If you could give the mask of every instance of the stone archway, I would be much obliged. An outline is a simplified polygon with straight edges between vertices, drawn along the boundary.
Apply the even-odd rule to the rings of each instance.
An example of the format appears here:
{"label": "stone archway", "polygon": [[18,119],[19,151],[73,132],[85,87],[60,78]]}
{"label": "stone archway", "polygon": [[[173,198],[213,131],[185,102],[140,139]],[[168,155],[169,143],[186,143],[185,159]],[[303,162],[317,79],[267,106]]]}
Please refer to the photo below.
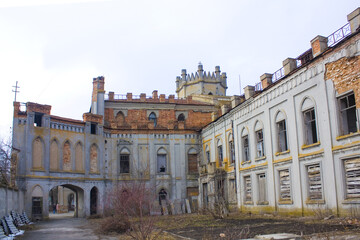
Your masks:
{"label": "stone archway", "polygon": [[49,212],[60,214],[67,213],[67,215],[73,211],[73,217],[86,217],[85,208],[85,201],[84,190],[77,186],[70,184],[60,184],[52,188],[49,192]]}
{"label": "stone archway", "polygon": [[98,202],[98,189],[95,187],[93,187],[90,192],[90,215],[92,215],[97,214]]}

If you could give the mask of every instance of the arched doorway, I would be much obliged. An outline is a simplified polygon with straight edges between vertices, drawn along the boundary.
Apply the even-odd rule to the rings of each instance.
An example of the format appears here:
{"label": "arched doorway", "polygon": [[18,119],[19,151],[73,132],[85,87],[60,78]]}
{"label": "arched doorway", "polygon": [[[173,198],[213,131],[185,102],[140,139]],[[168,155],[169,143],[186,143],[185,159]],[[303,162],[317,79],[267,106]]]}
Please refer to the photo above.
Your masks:
{"label": "arched doorway", "polygon": [[98,198],[98,189],[95,187],[93,187],[90,192],[90,215],[92,215],[97,214]]}
{"label": "arched doorway", "polygon": [[49,217],[52,218],[75,217],[85,217],[84,191],[82,188],[69,184],[65,184],[63,185],[59,185],[52,188],[49,192],[48,205],[49,213]]}

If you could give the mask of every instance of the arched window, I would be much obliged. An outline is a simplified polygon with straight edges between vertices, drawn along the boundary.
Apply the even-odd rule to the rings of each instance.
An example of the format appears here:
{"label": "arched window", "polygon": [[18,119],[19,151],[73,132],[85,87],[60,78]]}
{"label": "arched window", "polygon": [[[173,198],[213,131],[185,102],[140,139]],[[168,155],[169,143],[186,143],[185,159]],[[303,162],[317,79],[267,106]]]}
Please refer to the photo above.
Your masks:
{"label": "arched window", "polygon": [[178,121],[185,121],[185,116],[182,112],[178,117]]}
{"label": "arched window", "polygon": [[91,145],[90,150],[90,172],[92,173],[96,173],[98,170],[98,146],[97,148],[96,144],[92,144],[94,145]]}
{"label": "arched window", "polygon": [[305,145],[308,145],[313,144],[318,142],[318,139],[316,119],[314,104],[312,100],[308,98],[306,98],[303,102],[301,107],[302,115],[303,113],[304,129],[304,139]]}
{"label": "arched window", "polygon": [[125,117],[122,111],[119,111],[116,116],[115,120],[118,127],[123,126],[125,122]]}
{"label": "arched window", "polygon": [[125,147],[121,149],[120,154],[120,169],[119,173],[121,174],[126,173],[130,173],[130,151],[126,148]]}
{"label": "arched window", "polygon": [[63,146],[63,170],[66,171],[71,171],[72,169],[71,152],[71,146],[69,141],[66,141]]}
{"label": "arched window", "polygon": [[153,122],[154,123],[154,127],[156,127],[157,123],[157,118],[155,113],[153,112],[151,112],[149,116],[149,120]]}
{"label": "arched window", "polygon": [[208,162],[209,164],[211,160],[210,149],[208,145],[206,145],[205,151],[207,164]]}
{"label": "arched window", "polygon": [[35,169],[41,169],[43,168],[44,158],[44,144],[41,138],[39,137],[38,137],[33,141],[32,162],[32,167]]}
{"label": "arched window", "polygon": [[54,171],[59,169],[59,147],[58,143],[56,139],[54,139],[51,141],[50,148],[50,170]]}
{"label": "arched window", "polygon": [[209,92],[208,96],[209,95],[213,95],[212,92]]}
{"label": "arched window", "polygon": [[247,129],[244,127],[241,134],[242,140],[243,157],[242,162],[249,162],[250,160],[249,142],[248,133]]}
{"label": "arched window", "polygon": [[198,173],[197,158],[197,151],[193,148],[191,148],[188,152],[188,173],[191,174],[196,174]]}
{"label": "arched window", "polygon": [[83,149],[83,147],[81,143],[79,141],[76,145],[75,150],[75,167],[76,171],[80,172],[84,171]]}
{"label": "arched window", "polygon": [[218,158],[219,166],[222,166],[223,162],[223,154],[222,141],[219,139],[217,142],[217,150]]}
{"label": "arched window", "polygon": [[279,111],[276,116],[275,123],[276,121],[277,137],[277,148],[278,146],[277,152],[283,152],[288,150],[287,135],[286,117],[284,113],[280,111]]}
{"label": "arched window", "polygon": [[160,148],[157,153],[157,172],[160,173],[166,173],[168,171],[167,166],[167,153],[165,149],[164,148]]}
{"label": "arched window", "polygon": [[256,145],[256,157],[259,158],[264,157],[265,153],[264,150],[264,146],[263,129],[263,124],[259,121],[257,121],[255,125],[255,129]]}

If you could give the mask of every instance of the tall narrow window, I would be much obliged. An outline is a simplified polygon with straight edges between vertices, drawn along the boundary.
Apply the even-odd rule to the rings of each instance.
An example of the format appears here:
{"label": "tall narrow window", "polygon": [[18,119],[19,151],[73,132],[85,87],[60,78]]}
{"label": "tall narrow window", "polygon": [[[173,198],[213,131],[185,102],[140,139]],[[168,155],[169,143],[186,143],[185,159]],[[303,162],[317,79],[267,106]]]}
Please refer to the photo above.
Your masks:
{"label": "tall narrow window", "polygon": [[356,123],[357,119],[356,118],[356,111],[355,98],[354,93],[352,93],[347,95],[340,98],[339,97],[340,110],[342,127],[342,131],[344,135],[350,133],[357,132],[357,128]]}
{"label": "tall narrow window", "polygon": [[207,207],[208,205],[208,190],[207,183],[203,183],[203,189],[202,187],[203,193],[203,203],[204,207]]}
{"label": "tall narrow window", "polygon": [[360,196],[360,158],[354,158],[356,159],[352,159],[346,160],[344,162],[345,173],[346,179],[346,197],[349,198],[359,198]]}
{"label": "tall narrow window", "polygon": [[188,174],[196,174],[198,173],[197,158],[197,153],[195,149],[193,148],[191,148],[188,153]]}
{"label": "tall narrow window", "polygon": [[219,166],[222,166],[223,160],[223,152],[222,145],[218,145],[217,149],[218,153],[218,158]]}
{"label": "tall narrow window", "polygon": [[259,204],[263,204],[267,202],[266,187],[266,177],[265,173],[264,173],[256,175],[258,176],[258,184],[259,190],[258,188],[259,194],[259,198],[258,200]]}
{"label": "tall narrow window", "polygon": [[245,197],[244,201],[247,202],[251,202],[252,200],[252,191],[251,178],[250,176],[246,176],[244,177],[244,181],[245,187],[244,185],[245,193]]}
{"label": "tall narrow window", "polygon": [[96,132],[97,128],[97,124],[95,123],[91,123],[91,129],[90,133],[93,134],[97,134],[97,130]]}
{"label": "tall narrow window", "polygon": [[278,152],[283,152],[288,150],[287,139],[287,133],[286,124],[285,120],[282,120],[278,122],[277,121],[278,139]]}
{"label": "tall narrow window", "polygon": [[306,144],[309,145],[318,142],[317,132],[316,123],[315,112],[313,108],[303,112],[305,129],[306,140]]}
{"label": "tall narrow window", "polygon": [[120,157],[120,173],[129,173],[130,169],[129,159],[129,155],[127,154],[121,154]]}
{"label": "tall narrow window", "polygon": [[321,200],[322,198],[322,186],[320,170],[320,164],[315,164],[307,166],[308,179],[309,195],[309,200]]}
{"label": "tall narrow window", "polygon": [[242,137],[243,151],[243,161],[246,162],[250,161],[249,150],[249,142],[248,135]]}
{"label": "tall narrow window", "polygon": [[36,111],[34,118],[34,126],[38,127],[42,127],[42,119],[44,114],[42,113],[37,113]]}
{"label": "tall narrow window", "polygon": [[291,199],[291,191],[290,174],[289,169],[284,169],[286,170],[281,170],[279,171],[280,189],[280,201],[290,201]]}
{"label": "tall narrow window", "polygon": [[210,163],[211,159],[210,152],[208,149],[206,152],[206,155],[207,163]]}
{"label": "tall narrow window", "polygon": [[158,150],[157,157],[157,172],[160,173],[166,173],[168,171],[167,166],[167,153],[165,149],[161,148]]}
{"label": "tall narrow window", "polygon": [[257,158],[259,158],[263,157],[265,153],[264,152],[264,148],[263,133],[262,129],[257,131],[256,132],[256,150]]}
{"label": "tall narrow window", "polygon": [[229,144],[230,154],[230,163],[233,164],[235,163],[235,151],[234,147],[233,138],[231,134],[230,136]]}
{"label": "tall narrow window", "polygon": [[149,121],[152,121],[154,123],[154,127],[156,127],[157,123],[157,121],[156,114],[153,112],[151,112],[149,116]]}

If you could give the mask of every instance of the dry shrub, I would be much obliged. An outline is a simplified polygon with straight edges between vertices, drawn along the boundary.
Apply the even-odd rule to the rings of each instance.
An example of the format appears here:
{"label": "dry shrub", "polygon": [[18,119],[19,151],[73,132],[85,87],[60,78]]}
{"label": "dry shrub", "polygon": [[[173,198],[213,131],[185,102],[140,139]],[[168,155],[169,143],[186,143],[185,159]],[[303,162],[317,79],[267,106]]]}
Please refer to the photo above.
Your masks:
{"label": "dry shrub", "polygon": [[108,234],[112,232],[120,233],[124,233],[128,231],[130,228],[130,224],[129,220],[122,216],[116,215],[108,217],[107,217],[101,220],[98,231],[102,234]]}

